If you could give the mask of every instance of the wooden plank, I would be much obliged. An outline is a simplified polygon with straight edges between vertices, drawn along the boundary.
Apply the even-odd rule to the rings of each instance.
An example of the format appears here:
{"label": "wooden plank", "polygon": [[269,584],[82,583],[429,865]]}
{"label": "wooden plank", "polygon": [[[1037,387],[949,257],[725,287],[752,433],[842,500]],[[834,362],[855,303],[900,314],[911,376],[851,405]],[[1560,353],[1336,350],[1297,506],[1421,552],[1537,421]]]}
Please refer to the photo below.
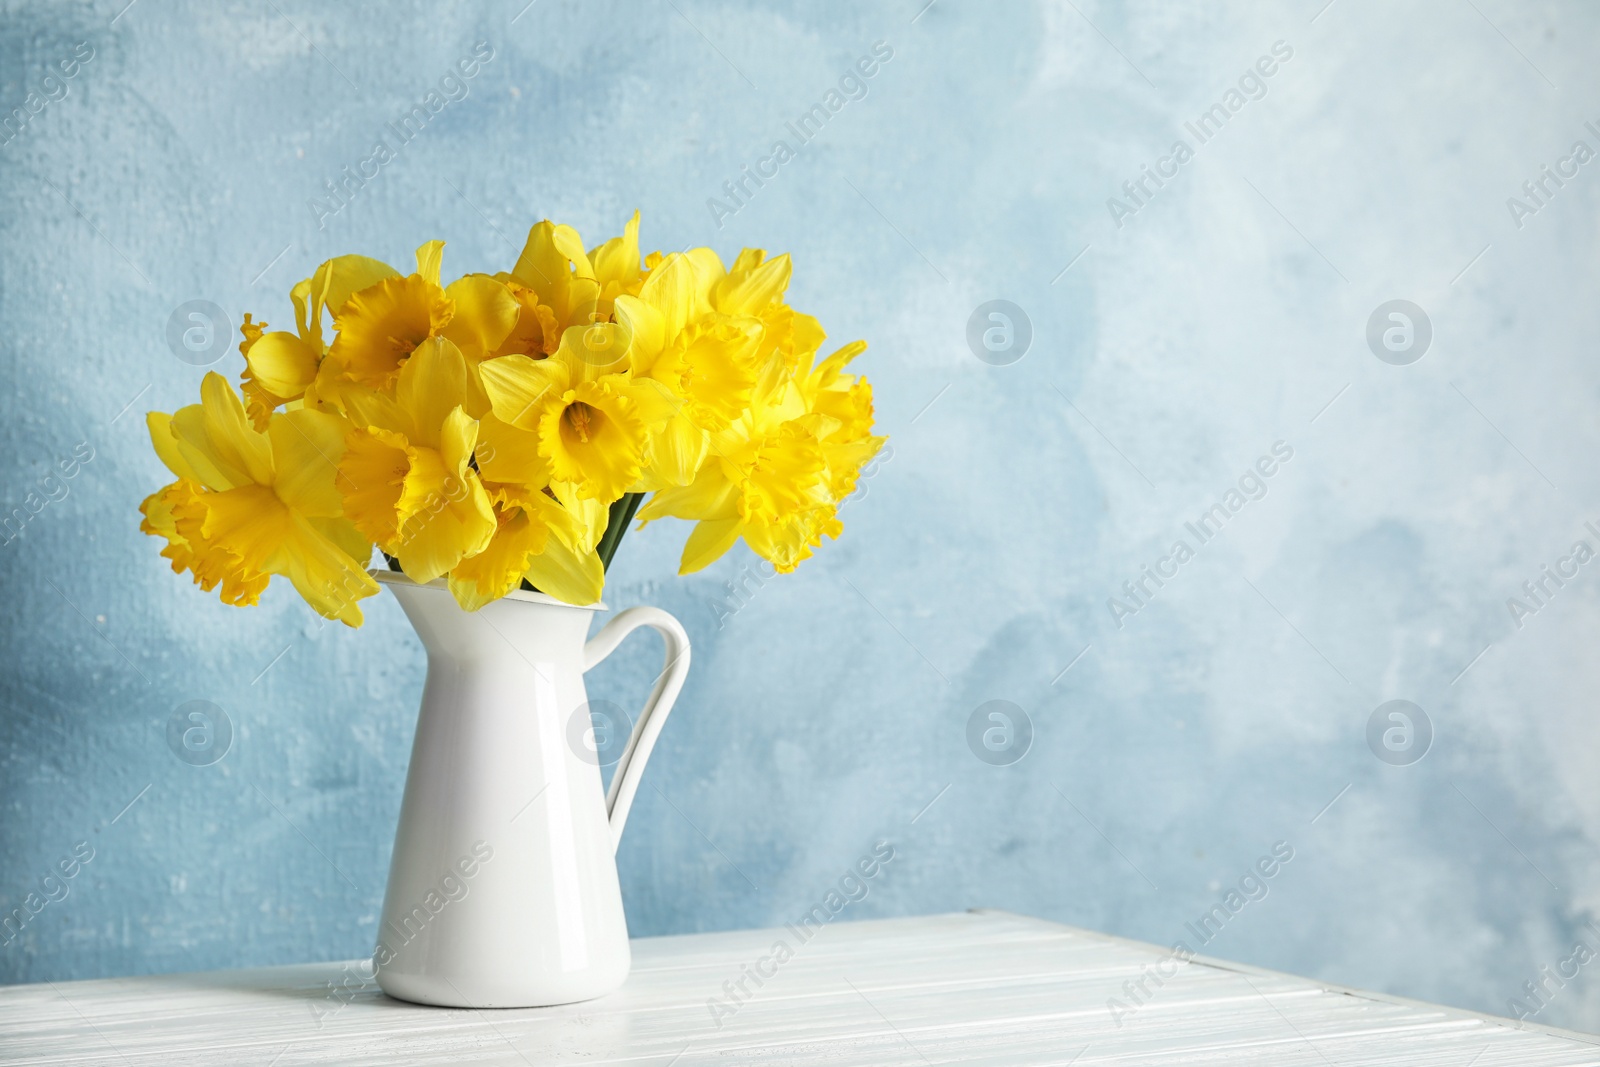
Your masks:
{"label": "wooden plank", "polygon": [[[425,1008],[392,1001],[339,963],[0,988],[0,1064],[226,1064],[244,1067],[484,1064],[827,1064],[833,1067],[966,1063],[1021,1065],[1186,1064],[1367,1065],[1404,1063],[1413,1067],[1600,1067],[1597,1039],[1327,985],[1217,961],[1197,960],[1154,983],[1163,949],[997,911],[831,925],[804,942],[788,928],[636,940],[634,973],[625,989],[599,1001],[550,1009],[481,1011]],[[1107,1004],[1114,997],[1134,1008],[1117,1019]],[[794,953],[779,964],[773,949],[781,941]],[[1144,997],[1126,991],[1143,977]],[[760,960],[769,977],[749,977]]]}

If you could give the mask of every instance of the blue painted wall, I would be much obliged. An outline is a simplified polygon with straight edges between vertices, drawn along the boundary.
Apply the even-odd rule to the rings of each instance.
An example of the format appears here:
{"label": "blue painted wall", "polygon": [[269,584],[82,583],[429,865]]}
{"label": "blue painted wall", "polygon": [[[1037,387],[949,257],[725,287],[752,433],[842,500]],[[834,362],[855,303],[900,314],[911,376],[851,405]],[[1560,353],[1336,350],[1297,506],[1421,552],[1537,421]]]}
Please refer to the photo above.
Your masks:
{"label": "blue painted wall", "polygon": [[[780,923],[806,909],[880,837],[899,855],[851,915],[884,917],[990,905],[1170,944],[1281,840],[1294,855],[1203,949],[1210,954],[1505,1014],[1524,982],[1590,944],[1600,884],[1595,562],[1520,620],[1506,603],[1600,524],[1595,225],[1600,163],[1568,162],[1575,140],[1600,150],[1595,13],[1577,4],[1297,2],[1008,4],[462,3],[114,3],[6,6],[0,22],[0,109],[38,108],[0,148],[0,503],[30,518],[0,549],[0,913],[19,907],[80,841],[94,854],[0,953],[0,979],[17,982],[355,957],[372,947],[422,676],[420,649],[392,599],[376,600],[361,632],[323,625],[283,586],[251,612],[226,608],[172,575],[137,526],[137,502],[164,480],[138,416],[192,401],[202,374],[167,345],[168,317],[191,299],[286,322],[289,286],[330,255],[356,250],[402,264],[424,239],[447,238],[447,271],[504,269],[536,218],[565,220],[596,241],[641,207],[649,247],[755,245],[794,253],[793,297],[841,341],[863,336],[892,453],[845,511],[846,537],[727,617],[714,606],[751,561],[742,551],[691,579],[673,575],[684,528],[661,523],[625,543],[607,601],[658,604],[682,617],[695,642],[695,672],[656,756],[619,857],[632,929],[640,935]],[[494,57],[344,208],[308,206],[481,41]],[[735,214],[707,206],[881,40],[894,56]],[[167,748],[167,719],[191,699],[225,708],[237,735],[221,763],[191,767]],[[1025,710],[1035,737],[1020,763],[992,767],[967,747],[968,717],[997,698]],[[1368,748],[1369,716],[1392,698],[1418,704],[1435,735],[1421,762],[1391,766]],[[1393,366],[1368,348],[1368,317],[1393,298],[1421,306],[1433,335],[1420,361]],[[1009,366],[980,361],[966,340],[973,310],[1001,298],[1025,310],[1032,344]],[[659,655],[643,639],[597,673],[594,696],[636,704]],[[1600,1028],[1600,982],[1587,967],[1537,1017],[1563,1026]],[[1236,514],[1205,544],[1185,527],[1245,479]],[[1246,475],[1278,442],[1293,455],[1259,483]],[[1227,121],[1203,140],[1187,127],[1219,101]],[[1148,563],[1176,575],[1127,598]],[[1577,174],[1524,195],[1544,164]]]}

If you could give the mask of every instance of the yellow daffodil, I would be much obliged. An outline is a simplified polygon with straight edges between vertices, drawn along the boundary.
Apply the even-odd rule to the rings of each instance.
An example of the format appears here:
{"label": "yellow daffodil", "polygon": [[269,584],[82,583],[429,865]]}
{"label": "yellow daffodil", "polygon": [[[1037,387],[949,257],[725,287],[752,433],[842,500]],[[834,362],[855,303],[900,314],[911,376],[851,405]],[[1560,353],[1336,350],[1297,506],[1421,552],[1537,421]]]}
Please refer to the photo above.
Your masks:
{"label": "yellow daffodil", "polygon": [[207,375],[200,404],[148,419],[155,450],[178,479],[144,500],[142,530],[165,538],[164,558],[230,604],[255,604],[273,574],[283,574],[318,612],[358,625],[356,602],[378,588],[363,568],[374,542],[418,583],[444,576],[460,605],[473,611],[525,584],[571,604],[593,604],[602,594],[607,566],[629,522],[674,516],[694,522],[679,568],[685,574],[708,566],[740,539],[785,572],[841,531],[837,509],[885,438],[873,434],[872,387],[847,369],[866,346],[858,341],[821,360],[822,327],[785,301],[793,269],[789,256],[744,248],[728,267],[709,247],[641,257],[637,211],[620,234],[587,249],[575,229],[546,220],[534,225],[511,271],[441,280],[442,241],[421,245],[411,275],[361,255],[335,256],[291,289],[295,329],[274,331],[248,314],[241,329],[243,403],[221,377]]}
{"label": "yellow daffodil", "polygon": [[609,514],[607,504],[581,497],[570,483],[554,482],[548,488],[550,497],[560,505],[561,512],[547,514],[552,536],[546,550],[532,561],[526,576],[535,587],[570,603],[589,604],[600,600],[604,583],[605,569],[595,550],[607,530]]}
{"label": "yellow daffodil", "polygon": [[812,369],[802,368],[804,375],[798,385],[807,411],[816,413],[821,430],[819,437],[827,462],[829,491],[835,500],[841,500],[854,491],[860,470],[881,448],[887,439],[872,435],[874,416],[872,387],[864,378],[845,373],[845,368],[866,349],[866,342],[857,341],[843,347]]}
{"label": "yellow daffodil", "polygon": [[471,464],[480,424],[463,409],[470,392],[468,368],[460,350],[446,338],[436,337],[425,340],[409,355],[399,373],[393,398],[369,392],[352,395],[352,416],[357,424],[346,437],[346,450],[339,467],[344,514],[386,553],[396,559],[407,576],[422,584],[447,573],[463,559],[484,551],[497,528],[489,497]]}
{"label": "yellow daffodil", "polygon": [[541,491],[504,486],[491,493],[496,528],[488,544],[480,553],[459,561],[450,573],[449,586],[458,603],[465,609],[474,611],[518,588],[533,558],[544,551],[550,539],[550,530],[539,501],[546,499]]}
{"label": "yellow daffodil", "polygon": [[763,249],[743,249],[732,266],[714,282],[709,294],[710,302],[715,309],[723,314],[741,316],[759,316],[769,308],[780,304],[792,275],[792,262],[787,253],[768,260]]}
{"label": "yellow daffodil", "polygon": [[636,294],[644,281],[638,242],[640,214],[636,211],[625,227],[624,235],[613,238],[590,250],[587,257],[591,265],[591,273],[598,287],[594,317],[601,321],[613,318],[613,305],[617,296]]}
{"label": "yellow daffodil", "polygon": [[239,398],[220,375],[208,372],[202,384],[202,402],[169,416],[155,411],[146,418],[154,449],[178,480],[149,497],[142,506],[144,532],[164,537],[169,543],[162,553],[179,573],[187,569],[207,592],[220,584],[223,601],[234,605],[255,604],[272,574],[287,576],[303,598],[319,613],[355,626],[363,620],[356,601],[378,592],[365,567],[371,546],[344,517],[335,468],[344,450],[345,422],[338,416],[306,409],[272,415],[265,433],[252,428]]}
{"label": "yellow daffodil", "polygon": [[524,430],[501,420],[491,411],[480,420],[478,444],[475,454],[477,467],[484,482],[523,486],[532,489],[539,489],[549,484],[552,472],[550,461],[539,452],[539,436],[536,431]]}
{"label": "yellow daffodil", "polygon": [[[252,314],[246,313],[241,328],[243,339],[238,348],[247,363],[241,377],[241,390],[249,417],[257,430],[264,430],[275,409],[303,396],[306,387],[314,378],[319,356],[296,335],[283,332],[267,333],[268,322],[252,322]],[[257,351],[254,363],[251,357],[252,351]]]}
{"label": "yellow daffodil", "polygon": [[463,402],[471,415],[478,416],[488,407],[476,380],[475,365],[495,352],[517,326],[521,311],[518,302],[504,284],[487,275],[468,275],[445,287],[440,282],[443,242],[432,241],[417,249],[417,272],[403,277],[395,274],[351,294],[333,316],[337,334],[319,378],[327,380],[330,394],[338,393],[341,402],[348,403],[350,391],[338,388],[346,382],[380,392],[392,392],[408,359],[426,342],[439,337],[451,342],[468,362],[469,391]]}
{"label": "yellow daffodil", "polygon": [[675,409],[658,384],[633,379],[626,358],[630,340],[626,327],[611,322],[568,327],[556,352],[543,360],[513,354],[482,363],[481,373],[494,416],[501,422],[537,435],[539,455],[549,462],[551,480],[573,484],[581,497],[607,503],[622,496],[640,479],[645,462],[649,430],[665,421]]}
{"label": "yellow daffodil", "polygon": [[671,414],[650,441],[647,489],[688,485],[706,458],[710,431],[723,428],[746,407],[758,372],[763,327],[755,318],[719,314],[712,306],[710,293],[724,275],[720,261],[708,249],[659,258],[636,296],[621,295],[615,299],[615,316],[631,335],[630,364],[635,378],[654,381],[664,386],[672,403]]}
{"label": "yellow daffodil", "polygon": [[548,305],[540,303],[537,291],[515,280],[509,275],[497,277],[518,304],[518,318],[516,324],[497,349],[490,353],[490,357],[511,354],[525,354],[538,359],[553,352],[559,344],[562,329],[554,312]]}
{"label": "yellow daffodil", "polygon": [[720,435],[714,447],[724,450],[707,463],[691,486],[664,490],[653,495],[638,515],[643,522],[669,516],[697,521],[682,554],[680,573],[694,573],[719,558],[741,538],[782,573],[792,571],[825,536],[837,536],[836,504],[824,487],[825,462],[819,444],[797,421],[779,425],[767,434],[754,434],[752,425],[742,422]]}
{"label": "yellow daffodil", "polygon": [[273,409],[303,398],[314,382],[328,347],[323,339],[324,311],[338,312],[353,294],[398,274],[392,267],[367,257],[347,255],[325,261],[312,276],[296,284],[290,294],[296,310],[296,333],[281,331],[267,333],[267,322],[253,323],[248,313],[241,329],[245,339],[239,348],[247,363],[240,383],[255,428],[264,429]]}
{"label": "yellow daffodil", "polygon": [[780,360],[773,360],[754,391],[748,412],[712,438],[712,456],[691,486],[658,491],[638,514],[643,522],[670,516],[698,521],[684,549],[680,573],[691,573],[711,564],[741,538],[782,573],[792,571],[826,537],[837,537],[842,528],[837,519],[837,503],[854,488],[859,470],[881,447],[885,438],[871,436],[872,412],[870,388],[842,371],[866,346],[858,342],[841,349],[797,382]]}
{"label": "yellow daffodil", "polygon": [[460,562],[451,573],[449,585],[458,602],[467,610],[475,610],[515,589],[526,579],[540,591],[577,606],[599,601],[604,582],[604,568],[594,548],[605,530],[606,508],[571,497],[572,511],[551,493],[519,486],[495,486],[493,492],[497,529],[488,546],[479,554]]}
{"label": "yellow daffodil", "polygon": [[538,294],[538,302],[549,308],[559,330],[563,332],[570,325],[592,323],[599,303],[600,286],[577,231],[568,226],[555,224],[545,219],[531,228],[523,250],[506,281],[514,282]]}
{"label": "yellow daffodil", "polygon": [[798,372],[802,363],[808,363],[826,338],[816,318],[795,311],[782,300],[793,269],[787,254],[768,260],[763,250],[745,248],[724,277],[712,288],[711,303],[723,315],[753,317],[761,322],[763,338],[760,360],[763,365],[776,353],[791,373]]}

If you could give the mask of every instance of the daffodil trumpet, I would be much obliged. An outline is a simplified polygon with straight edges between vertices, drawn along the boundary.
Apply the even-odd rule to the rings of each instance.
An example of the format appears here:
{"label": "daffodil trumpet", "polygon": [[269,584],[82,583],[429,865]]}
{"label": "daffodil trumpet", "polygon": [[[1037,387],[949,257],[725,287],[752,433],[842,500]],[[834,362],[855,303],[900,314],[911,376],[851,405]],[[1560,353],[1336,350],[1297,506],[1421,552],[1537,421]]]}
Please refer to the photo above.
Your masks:
{"label": "daffodil trumpet", "polygon": [[359,254],[331,258],[290,290],[294,329],[272,331],[267,322],[244,316],[239,392],[220,373],[207,374],[198,404],[146,417],[154,452],[175,478],[143,501],[141,530],[161,538],[172,568],[231,605],[256,604],[274,575],[283,576],[318,614],[360,626],[359,602],[379,589],[367,571],[374,550],[417,583],[445,579],[460,606],[473,611],[521,587],[577,605],[598,603],[612,561],[629,527],[669,517],[692,521],[678,571],[699,572],[740,542],[787,573],[842,530],[837,509],[886,438],[875,435],[871,385],[847,368],[867,347],[857,340],[823,357],[824,333],[816,320],[787,305],[790,257],[744,248],[728,266],[709,248],[640,257],[637,212],[619,235],[588,249],[571,226],[538,222],[510,270],[443,280],[443,241],[422,244],[410,274]]}

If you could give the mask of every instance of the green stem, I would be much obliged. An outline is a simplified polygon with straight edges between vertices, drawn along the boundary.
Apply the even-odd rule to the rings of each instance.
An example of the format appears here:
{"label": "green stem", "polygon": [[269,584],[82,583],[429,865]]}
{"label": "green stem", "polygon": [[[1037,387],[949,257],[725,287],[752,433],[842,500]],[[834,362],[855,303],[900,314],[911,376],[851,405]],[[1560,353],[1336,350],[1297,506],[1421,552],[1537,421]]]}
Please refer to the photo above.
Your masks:
{"label": "green stem", "polygon": [[608,516],[608,524],[597,549],[603,568],[607,571],[616,552],[644,498],[645,493],[628,493],[611,504]]}

